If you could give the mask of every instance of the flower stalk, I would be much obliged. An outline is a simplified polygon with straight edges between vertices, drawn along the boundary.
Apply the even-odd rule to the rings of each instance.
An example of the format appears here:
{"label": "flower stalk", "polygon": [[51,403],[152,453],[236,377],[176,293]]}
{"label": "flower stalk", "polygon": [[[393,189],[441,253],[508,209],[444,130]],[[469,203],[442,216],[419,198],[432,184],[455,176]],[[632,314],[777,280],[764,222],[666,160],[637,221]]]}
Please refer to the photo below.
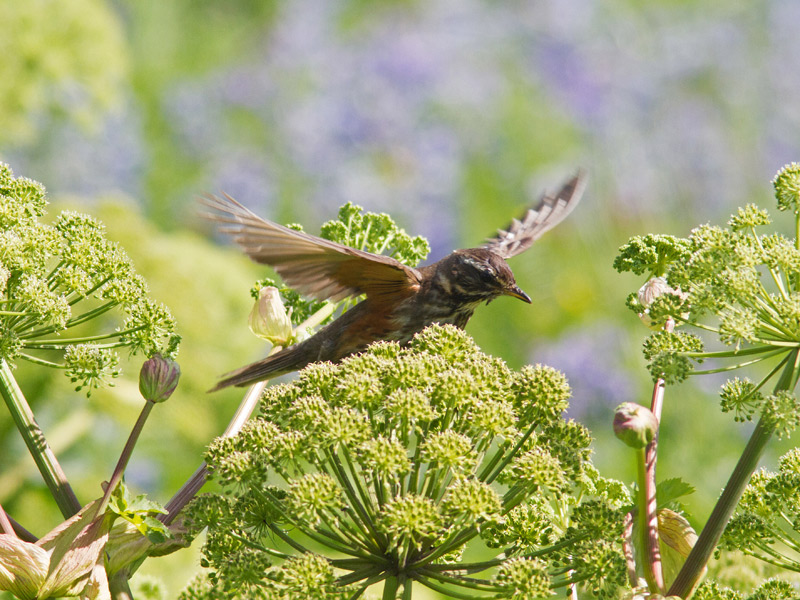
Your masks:
{"label": "flower stalk", "polygon": [[[639,496],[640,546],[643,550],[645,578],[652,592],[657,593],[663,593],[665,586],[662,567],[658,528],[656,484],[656,470],[658,439],[658,428],[661,421],[665,391],[665,382],[663,378],[655,380],[651,402],[651,411],[656,421],[656,430],[651,441],[647,445],[643,452],[637,452],[637,459],[640,491]],[[674,330],[675,322],[672,318],[668,318],[663,330],[670,333]]]}
{"label": "flower stalk", "polygon": [[16,536],[16,533],[12,524],[8,516],[0,505],[0,533],[8,534]]}

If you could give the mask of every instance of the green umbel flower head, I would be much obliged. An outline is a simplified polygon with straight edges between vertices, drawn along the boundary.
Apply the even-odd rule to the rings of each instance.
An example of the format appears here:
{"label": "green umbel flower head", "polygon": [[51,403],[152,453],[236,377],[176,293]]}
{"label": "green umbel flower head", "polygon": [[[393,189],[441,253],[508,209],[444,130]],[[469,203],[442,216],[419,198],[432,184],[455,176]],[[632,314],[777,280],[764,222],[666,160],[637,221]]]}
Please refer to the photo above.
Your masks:
{"label": "green umbel flower head", "polygon": [[[175,354],[178,340],[174,333],[174,321],[167,308],[149,299],[147,287],[122,249],[105,237],[102,224],[88,216],[72,212],[62,212],[51,225],[41,222],[47,205],[44,187],[39,183],[23,178],[15,178],[9,166],[0,162],[0,359],[12,364],[21,359],[63,370],[77,388],[91,390],[105,384],[118,375],[118,349],[126,347],[132,352]],[[87,324],[101,316],[105,329],[90,335],[85,334]],[[114,312],[118,317],[116,321],[107,319]]]}
{"label": "green umbel flower head", "polygon": [[[644,350],[654,380],[663,379],[668,384],[681,381],[691,375],[732,370],[764,361],[772,365],[757,384],[746,379],[734,379],[722,390],[723,411],[733,411],[736,420],[750,420],[754,415],[762,418],[765,425],[780,435],[787,435],[799,425],[794,389],[800,375],[800,237],[800,165],[793,162],[780,170],[773,181],[778,209],[793,213],[795,239],[763,229],[772,222],[767,211],[753,204],[740,208],[729,220],[726,227],[703,225],[696,227],[686,239],[654,235],[638,236],[622,247],[615,263],[617,270],[662,277],[664,285],[682,292],[658,295],[647,309],[664,325],[668,317],[677,326],[684,325],[714,333],[726,348],[716,351],[706,350],[700,337],[684,332],[659,331],[645,341]],[[733,359],[735,364],[713,364],[709,370],[696,371],[695,364],[708,360]],[[631,296],[627,302],[630,308],[641,314],[645,303]],[[774,392],[768,393],[770,381]]]}
{"label": "green umbel flower head", "polygon": [[[268,388],[262,400],[262,414],[235,437],[215,440],[206,455],[212,476],[227,492],[209,511],[209,499],[200,499],[190,512],[197,527],[209,526],[205,557],[215,581],[249,580],[225,598],[284,593],[288,572],[299,564],[296,553],[334,577],[304,578],[306,598],[356,597],[375,583],[390,589],[421,585],[440,591],[484,597],[538,597],[573,581],[594,580],[608,598],[625,575],[619,540],[621,502],[598,489],[619,490],[623,486],[603,485],[588,462],[590,438],[585,428],[561,417],[571,391],[562,373],[541,365],[513,372],[501,360],[482,354],[468,335],[452,326],[433,326],[418,334],[407,347],[384,341],[338,364],[318,363],[305,368],[294,382]],[[502,548],[501,555],[478,565],[462,560],[462,552],[470,544]],[[256,549],[273,563],[272,569],[251,570],[245,578],[239,569]],[[592,498],[607,510],[595,510],[575,523],[570,516]],[[572,568],[577,556],[602,557],[603,561],[583,560],[577,570]],[[523,544],[510,541],[513,533],[529,531]]]}

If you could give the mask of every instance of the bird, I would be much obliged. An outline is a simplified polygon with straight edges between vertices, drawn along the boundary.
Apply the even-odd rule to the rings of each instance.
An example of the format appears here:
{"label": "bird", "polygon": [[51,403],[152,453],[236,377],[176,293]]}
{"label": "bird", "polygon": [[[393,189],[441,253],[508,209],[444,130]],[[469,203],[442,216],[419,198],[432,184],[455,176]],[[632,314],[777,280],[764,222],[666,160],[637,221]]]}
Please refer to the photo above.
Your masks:
{"label": "bird", "polygon": [[542,235],[569,215],[581,199],[586,183],[586,173],[581,169],[554,194],[543,194],[535,205],[479,247],[457,250],[434,263],[416,268],[409,267],[390,257],[352,248],[274,223],[260,217],[226,194],[204,196],[200,202],[213,211],[203,215],[221,225],[219,230],[231,235],[240,248],[255,262],[271,266],[286,284],[304,295],[321,300],[338,301],[348,297],[365,296],[359,303],[307,339],[260,360],[225,374],[210,391],[216,391],[231,386],[244,386],[299,370],[311,363],[321,361],[335,362],[366,349],[369,344],[381,340],[407,343],[415,334],[433,323],[451,324],[463,330],[477,306],[501,296],[509,296],[531,304],[531,298],[518,286],[506,260],[526,250]]}

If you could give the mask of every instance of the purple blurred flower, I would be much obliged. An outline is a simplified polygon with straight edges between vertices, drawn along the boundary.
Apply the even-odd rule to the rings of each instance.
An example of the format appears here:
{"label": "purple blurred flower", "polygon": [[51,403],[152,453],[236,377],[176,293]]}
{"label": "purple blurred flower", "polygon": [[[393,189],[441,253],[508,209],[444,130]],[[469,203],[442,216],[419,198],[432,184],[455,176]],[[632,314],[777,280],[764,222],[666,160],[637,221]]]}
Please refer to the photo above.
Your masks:
{"label": "purple blurred flower", "polygon": [[[442,0],[413,7],[387,5],[364,16],[355,27],[341,28],[344,3],[317,0],[310,5],[285,4],[259,60],[205,78],[178,84],[167,96],[164,105],[179,138],[194,152],[199,147],[208,153],[210,167],[227,175],[211,174],[212,181],[230,180],[229,146],[235,139],[234,129],[218,132],[234,110],[246,110],[259,121],[266,143],[245,145],[249,167],[240,174],[245,181],[255,172],[272,174],[298,183],[302,199],[322,215],[332,216],[339,205],[350,200],[374,211],[391,211],[410,231],[431,237],[434,255],[453,249],[458,223],[441,216],[454,214],[467,158],[490,147],[503,109],[501,101],[511,90],[510,79],[497,64],[513,60],[517,19],[513,11],[479,1]],[[277,182],[266,189],[279,189]]]}
{"label": "purple blurred flower", "polygon": [[84,127],[72,122],[53,123],[48,135],[34,145],[12,149],[4,157],[17,171],[36,173],[37,178],[46,183],[49,194],[53,196],[72,194],[91,197],[95,195],[121,193],[134,197],[141,196],[148,157],[141,133],[141,118],[134,104],[130,100],[125,107],[118,112],[108,114],[94,127]]}
{"label": "purple blurred flower", "polygon": [[[204,180],[187,182],[187,199],[208,184],[233,185],[239,164],[246,203],[258,200],[285,214],[285,198],[303,200],[298,219],[314,213],[327,218],[343,201],[356,201],[370,210],[391,210],[411,231],[433,236],[434,253],[454,247],[458,222],[440,217],[456,214],[468,163],[484,161],[513,189],[522,189],[531,163],[516,147],[507,152],[509,126],[532,131],[532,147],[552,138],[546,129],[539,139],[535,123],[509,122],[509,107],[531,94],[531,113],[564,121],[581,142],[582,162],[597,174],[598,190],[624,211],[660,216],[693,213],[692,221],[716,218],[748,200],[780,166],[800,156],[800,42],[796,32],[800,6],[793,0],[770,0],[730,9],[723,3],[695,3],[680,9],[657,2],[612,12],[595,0],[524,1],[432,0],[421,3],[372,3],[355,10],[347,0],[312,0],[302,3],[280,3],[260,49],[241,63],[196,78],[177,81],[163,93],[161,110],[180,151],[197,164]],[[60,125],[47,143],[6,154],[6,159],[46,180],[52,191],[87,194],[113,190],[139,195],[149,166],[139,114],[131,104],[124,114],[109,118],[99,134]],[[537,162],[549,160],[546,148]]]}

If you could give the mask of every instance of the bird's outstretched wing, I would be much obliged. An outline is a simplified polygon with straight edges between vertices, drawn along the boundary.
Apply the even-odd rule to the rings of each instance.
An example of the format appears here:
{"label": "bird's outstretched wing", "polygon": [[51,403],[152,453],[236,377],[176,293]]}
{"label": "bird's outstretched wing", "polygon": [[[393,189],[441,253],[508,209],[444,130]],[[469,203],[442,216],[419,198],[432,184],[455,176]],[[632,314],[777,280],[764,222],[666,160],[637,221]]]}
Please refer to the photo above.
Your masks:
{"label": "bird's outstretched wing", "polygon": [[586,173],[580,169],[577,174],[565,183],[555,195],[545,194],[537,205],[527,210],[521,219],[514,219],[510,225],[503,230],[499,230],[497,236],[487,241],[483,247],[492,251],[505,258],[517,255],[530,247],[541,235],[561,222],[575,207],[581,199],[586,183]]}
{"label": "bird's outstretched wing", "polygon": [[412,293],[419,284],[419,273],[392,258],[355,249],[288,228],[261,218],[229,196],[220,197],[209,195],[200,199],[201,203],[216,212],[203,214],[208,218],[222,224],[220,230],[233,236],[234,240],[252,260],[272,266],[287,284],[304,294],[321,300],[328,299],[337,301],[349,296],[364,294],[378,300],[385,295]]}

